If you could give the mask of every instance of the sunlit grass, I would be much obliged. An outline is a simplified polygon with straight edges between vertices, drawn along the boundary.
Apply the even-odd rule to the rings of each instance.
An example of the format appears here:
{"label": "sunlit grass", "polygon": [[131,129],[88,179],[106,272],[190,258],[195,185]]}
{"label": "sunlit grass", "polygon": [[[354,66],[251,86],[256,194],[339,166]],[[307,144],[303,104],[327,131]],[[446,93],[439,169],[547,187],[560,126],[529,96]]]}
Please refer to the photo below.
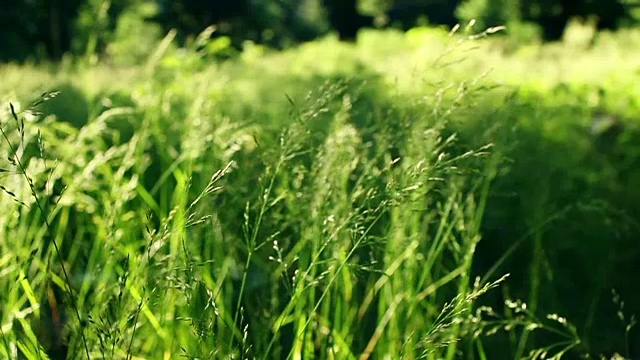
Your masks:
{"label": "sunlit grass", "polygon": [[[516,56],[503,54],[491,39],[472,40],[457,33],[416,29],[407,34],[363,32],[357,45],[341,44],[331,37],[281,53],[269,53],[225,63],[211,63],[189,50],[172,49],[169,35],[146,65],[130,68],[64,66],[57,72],[10,65],[0,67],[3,129],[0,207],[0,296],[1,355],[11,358],[84,358],[89,351],[91,358],[320,358],[325,359],[410,358],[504,358],[590,352],[575,326],[563,317],[568,304],[546,301],[550,268],[561,272],[556,256],[577,243],[558,239],[586,236],[582,248],[603,251],[596,237],[618,236],[621,248],[635,225],[628,215],[635,207],[617,196],[639,176],[632,170],[639,157],[617,158],[615,150],[598,155],[588,130],[590,112],[599,106],[623,116],[627,131],[635,131],[630,117],[638,110],[631,100],[639,90],[625,73],[639,64],[621,50],[618,67],[599,63],[613,40],[605,39],[591,50],[565,52],[557,45],[525,50]],[[28,106],[44,89],[60,88],[62,94],[37,106]],[[578,256],[587,266],[609,266],[605,258],[586,251]],[[587,218],[592,239],[575,229],[575,221]],[[593,300],[608,284],[594,276]],[[592,84],[611,91],[594,101]],[[637,143],[623,138],[618,146],[633,150]],[[18,118],[7,112],[9,100],[16,106]],[[593,311],[574,315],[594,319]],[[610,84],[620,77],[623,90]],[[630,328],[616,338],[629,338]],[[515,278],[502,276],[515,269]],[[566,82],[555,94],[549,90]],[[612,99],[625,91],[623,100]]]}

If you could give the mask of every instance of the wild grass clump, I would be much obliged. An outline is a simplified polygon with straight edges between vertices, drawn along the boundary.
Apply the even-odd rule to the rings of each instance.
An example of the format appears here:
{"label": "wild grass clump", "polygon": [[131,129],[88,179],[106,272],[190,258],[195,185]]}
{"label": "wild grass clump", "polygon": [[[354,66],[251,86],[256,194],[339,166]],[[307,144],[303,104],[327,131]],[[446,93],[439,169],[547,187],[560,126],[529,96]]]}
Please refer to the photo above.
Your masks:
{"label": "wild grass clump", "polygon": [[[465,331],[460,327],[477,297],[502,281],[469,287],[471,267],[489,176],[469,177],[483,173],[481,158],[489,158],[488,147],[457,154],[454,135],[442,138],[443,118],[431,111],[430,100],[384,104],[389,109],[374,109],[365,126],[353,118],[353,102],[360,94],[350,92],[346,81],[329,82],[300,103],[290,98],[290,123],[273,139],[265,133],[252,133],[252,145],[228,143],[224,131],[241,140],[246,129],[211,125],[209,134],[203,137],[201,112],[209,106],[201,96],[188,100],[168,88],[156,98],[144,98],[146,107],[110,109],[80,128],[47,118],[29,125],[39,133],[35,139],[25,135],[24,124],[18,128],[18,140],[25,148],[35,141],[43,151],[23,160],[31,165],[55,157],[60,164],[50,171],[46,187],[65,187],[42,230],[39,219],[26,212],[15,220],[22,226],[5,227],[6,238],[20,239],[11,253],[26,252],[51,238],[54,248],[32,252],[29,264],[43,264],[30,272],[44,278],[30,286],[29,297],[5,282],[16,294],[4,316],[10,317],[28,301],[36,308],[50,295],[52,331],[25,343],[14,321],[6,324],[6,355],[36,357],[39,352],[53,351],[78,357],[84,341],[86,357],[108,357],[183,355],[193,358],[230,357],[364,357],[401,354],[411,358],[456,352],[455,344]],[[135,130],[129,138],[120,138],[108,124],[114,117],[130,117]],[[33,326],[23,322],[21,330],[30,333],[47,321],[45,314],[32,313]],[[55,283],[57,268],[48,265],[55,259],[71,276]],[[6,193],[15,197],[14,211],[25,211],[28,204],[8,188]],[[208,180],[203,176],[205,171],[229,161]],[[14,265],[18,278],[30,268],[25,263]],[[395,119],[396,134],[377,131],[392,125]],[[43,343],[42,336],[54,337],[55,345]],[[33,174],[21,170],[30,185]],[[180,124],[171,124],[174,117],[185,119]],[[34,229],[18,236],[18,228]],[[45,152],[41,145],[49,140],[51,144]],[[68,318],[71,309],[78,319]],[[226,119],[213,119],[223,126]]]}

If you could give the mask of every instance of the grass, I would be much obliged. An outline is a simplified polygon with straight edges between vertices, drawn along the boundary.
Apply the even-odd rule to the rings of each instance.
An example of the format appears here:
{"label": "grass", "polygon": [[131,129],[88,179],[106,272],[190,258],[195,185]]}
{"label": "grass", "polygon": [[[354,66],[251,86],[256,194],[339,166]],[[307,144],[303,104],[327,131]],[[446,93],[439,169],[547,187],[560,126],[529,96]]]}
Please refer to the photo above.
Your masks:
{"label": "grass", "polygon": [[[207,359],[211,358],[360,359],[376,358],[477,359],[613,356],[616,351],[629,358],[637,354],[635,320],[627,314],[638,311],[634,272],[639,253],[632,237],[638,227],[638,122],[636,56],[623,50],[638,39],[637,33],[601,34],[593,48],[537,44],[505,56],[498,40],[475,39],[417,28],[408,33],[364,32],[355,46],[329,38],[280,53],[245,53],[236,61],[210,64],[193,49],[173,49],[170,33],[147,63],[133,68],[89,67],[68,63],[55,68],[3,65],[2,149],[0,214],[0,355],[9,358]],[[603,112],[624,129],[611,138],[590,133],[593,112]],[[614,50],[618,57],[614,65],[599,60]],[[33,99],[44,88],[62,90]],[[613,287],[621,293],[608,302]]]}

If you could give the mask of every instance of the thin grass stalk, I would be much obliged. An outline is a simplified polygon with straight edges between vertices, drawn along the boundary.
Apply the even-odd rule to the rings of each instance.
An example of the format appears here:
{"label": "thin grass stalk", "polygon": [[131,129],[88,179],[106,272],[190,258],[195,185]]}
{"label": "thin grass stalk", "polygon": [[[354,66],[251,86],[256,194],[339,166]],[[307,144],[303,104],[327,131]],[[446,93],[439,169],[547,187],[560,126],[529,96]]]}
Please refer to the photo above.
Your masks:
{"label": "thin grass stalk", "polygon": [[[10,148],[11,153],[15,160],[21,175],[25,178],[39,211],[42,215],[48,235],[51,240],[57,255],[58,260],[62,270],[67,287],[66,292],[67,293],[77,319],[79,323],[80,333],[83,343],[86,357],[90,360],[90,354],[87,339],[84,333],[84,328],[77,301],[74,295],[72,287],[71,280],[61,255],[60,249],[56,240],[55,234],[53,234],[52,228],[50,222],[39,197],[36,191],[34,183],[27,173],[25,168],[21,161],[16,148],[15,149],[4,129],[0,126],[0,132]],[[24,129],[15,111],[13,104],[10,103],[10,107],[11,115],[18,125],[18,129],[23,133]],[[21,138],[23,139],[23,134]]]}

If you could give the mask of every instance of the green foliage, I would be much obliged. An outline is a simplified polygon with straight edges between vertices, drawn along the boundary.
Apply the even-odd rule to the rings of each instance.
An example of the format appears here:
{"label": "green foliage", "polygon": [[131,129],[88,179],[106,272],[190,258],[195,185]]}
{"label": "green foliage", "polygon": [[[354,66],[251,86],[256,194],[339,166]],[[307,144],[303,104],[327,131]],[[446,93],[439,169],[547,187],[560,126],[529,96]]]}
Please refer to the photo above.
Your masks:
{"label": "green foliage", "polygon": [[468,0],[461,3],[456,10],[457,17],[467,24],[474,19],[478,29],[483,30],[487,28],[514,23],[520,21],[520,2],[511,0]]}
{"label": "green foliage", "polygon": [[332,31],[337,31],[342,40],[353,40],[361,28],[390,27],[406,30],[427,24],[452,28],[459,22],[468,23],[475,18],[478,29],[506,25],[514,30],[514,42],[539,40],[533,36],[540,32],[544,40],[559,40],[568,22],[573,18],[590,19],[598,29],[617,29],[623,26],[632,26],[637,23],[636,7],[621,0],[579,0],[571,2],[556,0],[436,0],[230,0],[211,1],[207,0],[79,0],[57,1],[34,0],[13,2],[6,5],[0,17],[0,26],[3,36],[0,40],[0,61],[58,61],[69,55],[94,63],[100,58],[113,56],[117,64],[135,63],[150,54],[152,41],[175,30],[178,45],[186,45],[211,25],[217,29],[213,36],[230,41],[235,50],[242,50],[248,42],[279,49],[288,48],[323,36]]}
{"label": "green foliage", "polygon": [[55,117],[56,121],[65,122],[76,128],[82,128],[89,120],[89,106],[85,95],[82,90],[69,83],[62,83],[57,86],[57,90],[59,95],[43,103],[38,109],[42,117],[46,117],[50,116]]}
{"label": "green foliage", "polygon": [[89,0],[80,8],[78,17],[76,21],[76,34],[73,39],[74,44],[72,44],[77,54],[83,54],[89,57],[93,57],[100,50],[99,46],[110,40],[109,38],[110,30],[110,20],[109,13],[111,6],[111,1],[103,0]]}
{"label": "green foliage", "polygon": [[[205,32],[185,48],[176,47],[170,33],[137,65],[64,68],[56,74],[32,67],[1,66],[3,104],[13,103],[0,109],[3,136],[0,167],[0,299],[0,358],[81,357],[88,357],[289,358],[531,358],[634,353],[634,313],[640,311],[635,272],[640,255],[636,244],[640,158],[637,56],[630,51],[640,38],[637,31],[596,35],[592,47],[535,44],[512,55],[503,56],[502,41],[419,27],[407,33],[362,31],[356,44],[341,43],[331,36],[279,54],[253,48],[233,61],[211,62],[207,57],[223,48]],[[62,90],[56,97],[25,106],[42,87]],[[614,286],[620,294],[609,301]]]}
{"label": "green foliage", "polygon": [[127,7],[125,11],[118,17],[116,26],[113,32],[112,39],[108,44],[107,53],[113,60],[115,64],[122,65],[131,65],[143,63],[155,50],[156,43],[162,38],[161,26],[146,20],[155,16],[158,11],[153,3],[141,3],[136,6]]}

